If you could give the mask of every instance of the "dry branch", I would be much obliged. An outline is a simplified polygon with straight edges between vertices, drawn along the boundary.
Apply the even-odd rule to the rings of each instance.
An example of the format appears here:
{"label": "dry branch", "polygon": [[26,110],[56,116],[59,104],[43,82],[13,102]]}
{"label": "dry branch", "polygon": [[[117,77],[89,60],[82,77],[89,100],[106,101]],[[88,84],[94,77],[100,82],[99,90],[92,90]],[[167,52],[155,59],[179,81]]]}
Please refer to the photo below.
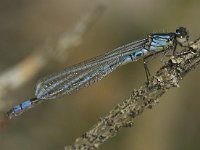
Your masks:
{"label": "dry branch", "polygon": [[65,150],[91,150],[99,148],[99,146],[109,139],[117,135],[120,129],[124,127],[129,127],[133,126],[134,118],[141,114],[146,108],[152,108],[152,106],[159,102],[159,98],[170,89],[174,87],[178,87],[179,82],[183,79],[183,77],[198,65],[200,61],[200,38],[195,41],[190,43],[190,48],[183,49],[181,55],[171,57],[169,61],[167,61],[163,67],[157,71],[156,75],[151,77],[149,84],[145,83],[138,89],[133,91],[129,98],[125,100],[120,104],[119,104],[112,110],[108,114],[108,115],[100,119],[99,120],[96,125],[93,126],[88,132],[84,133],[81,137],[77,138],[72,146],[65,147]]}

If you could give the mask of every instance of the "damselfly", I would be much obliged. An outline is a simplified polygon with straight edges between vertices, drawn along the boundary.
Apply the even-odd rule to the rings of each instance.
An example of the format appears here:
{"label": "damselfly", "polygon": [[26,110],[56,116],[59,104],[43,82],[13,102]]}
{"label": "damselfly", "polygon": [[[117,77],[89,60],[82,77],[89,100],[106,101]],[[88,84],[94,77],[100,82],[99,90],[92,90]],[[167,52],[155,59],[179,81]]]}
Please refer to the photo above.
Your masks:
{"label": "damselfly", "polygon": [[8,117],[11,118],[20,114],[31,108],[37,104],[46,100],[50,99],[54,99],[63,95],[72,93],[90,85],[101,79],[107,75],[120,66],[130,62],[136,61],[140,59],[146,59],[157,54],[165,54],[171,51],[175,52],[177,44],[181,46],[186,46],[188,41],[189,36],[187,30],[183,27],[176,28],[176,32],[164,33],[152,33],[147,35],[147,37],[141,40],[135,41],[115,49],[102,55],[96,57],[69,67],[62,71],[48,76],[41,79],[36,85],[35,98],[30,99],[20,104],[15,106],[7,112]]}

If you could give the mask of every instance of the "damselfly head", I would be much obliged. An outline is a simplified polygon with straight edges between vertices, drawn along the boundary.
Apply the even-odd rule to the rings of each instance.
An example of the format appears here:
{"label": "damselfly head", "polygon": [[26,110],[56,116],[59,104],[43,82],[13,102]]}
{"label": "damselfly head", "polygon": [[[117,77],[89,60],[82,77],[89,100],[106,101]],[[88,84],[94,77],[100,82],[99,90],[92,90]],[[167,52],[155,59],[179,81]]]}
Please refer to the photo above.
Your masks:
{"label": "damselfly head", "polygon": [[176,33],[177,37],[181,38],[185,38],[189,37],[187,30],[185,27],[179,27],[176,29]]}
{"label": "damselfly head", "polygon": [[176,30],[176,37],[177,43],[178,41],[181,45],[185,45],[183,44],[187,42],[189,38],[189,34],[186,28],[184,27],[178,27]]}

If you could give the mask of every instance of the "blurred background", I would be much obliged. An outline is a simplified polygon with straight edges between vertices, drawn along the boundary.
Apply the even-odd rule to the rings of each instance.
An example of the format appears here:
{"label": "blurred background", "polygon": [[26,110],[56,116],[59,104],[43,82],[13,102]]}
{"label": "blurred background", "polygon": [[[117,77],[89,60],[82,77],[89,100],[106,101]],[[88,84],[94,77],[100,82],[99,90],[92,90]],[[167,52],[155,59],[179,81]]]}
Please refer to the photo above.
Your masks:
{"label": "blurred background", "polygon": [[[8,109],[17,104],[27,99],[34,97],[35,85],[40,78],[51,73],[61,70],[68,66],[103,53],[114,48],[132,41],[144,38],[149,32],[173,32],[179,26],[184,26],[188,28],[192,39],[196,39],[200,34],[199,23],[200,25],[200,0],[125,0],[110,0],[106,1],[88,0],[57,0],[30,0],[6,1],[0,0],[0,7],[0,107],[1,116],[0,131],[0,150],[48,150],[63,149],[64,146],[72,144],[75,138],[87,131],[95,124],[100,116],[105,116],[107,112],[123,100],[129,97],[134,88],[138,88],[146,79],[142,62],[131,63],[119,68],[100,82],[69,96],[65,96],[61,98],[43,103],[20,116],[14,119],[7,121],[3,120],[3,116]],[[135,124],[133,128],[122,129],[118,135],[101,146],[100,150],[184,150],[189,149],[196,150],[200,148],[200,108],[199,110],[200,102],[200,83],[198,79],[200,72],[198,68],[188,75],[180,84],[180,88],[174,88],[169,91],[161,98],[160,103],[150,110],[146,110],[141,116],[136,119]],[[149,65],[152,75],[162,65],[158,59],[150,63]]]}

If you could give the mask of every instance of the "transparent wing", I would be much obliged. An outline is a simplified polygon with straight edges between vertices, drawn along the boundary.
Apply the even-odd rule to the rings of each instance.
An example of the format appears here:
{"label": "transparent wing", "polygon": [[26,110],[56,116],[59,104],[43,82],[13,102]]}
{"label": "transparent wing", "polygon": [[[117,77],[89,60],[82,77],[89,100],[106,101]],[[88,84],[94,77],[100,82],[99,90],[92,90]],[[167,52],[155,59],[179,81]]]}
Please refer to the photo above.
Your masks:
{"label": "transparent wing", "polygon": [[94,83],[99,80],[100,80],[119,66],[123,63],[126,57],[127,56],[131,54],[135,51],[141,49],[147,41],[147,39],[143,39],[143,40],[136,41],[115,49],[102,55],[80,63],[67,68],[64,71],[53,74],[44,78],[39,81],[36,87],[36,92],[35,94],[38,99],[52,99],[60,96],[66,94],[70,94],[84,87],[86,87]]}

